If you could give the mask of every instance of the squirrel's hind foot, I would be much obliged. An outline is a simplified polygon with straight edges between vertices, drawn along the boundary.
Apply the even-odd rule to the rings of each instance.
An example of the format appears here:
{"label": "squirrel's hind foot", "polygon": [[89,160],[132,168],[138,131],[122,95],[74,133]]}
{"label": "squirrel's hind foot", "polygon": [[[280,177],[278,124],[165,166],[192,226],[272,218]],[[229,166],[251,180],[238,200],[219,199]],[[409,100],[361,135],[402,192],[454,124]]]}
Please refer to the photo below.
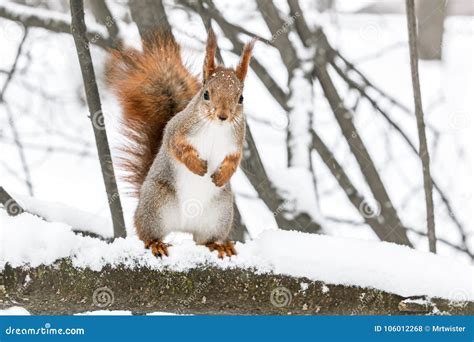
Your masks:
{"label": "squirrel's hind foot", "polygon": [[148,240],[146,241],[145,242],[145,247],[146,249],[150,248],[153,255],[156,256],[162,257],[164,256],[168,256],[168,249],[169,245],[162,242],[163,241],[157,240]]}
{"label": "squirrel's hind foot", "polygon": [[229,258],[230,257],[234,255],[237,255],[234,244],[232,241],[227,241],[226,243],[222,244],[214,242],[212,242],[206,243],[206,247],[208,247],[211,252],[215,251],[216,249],[218,252],[218,257],[222,259],[223,259],[226,254]]}

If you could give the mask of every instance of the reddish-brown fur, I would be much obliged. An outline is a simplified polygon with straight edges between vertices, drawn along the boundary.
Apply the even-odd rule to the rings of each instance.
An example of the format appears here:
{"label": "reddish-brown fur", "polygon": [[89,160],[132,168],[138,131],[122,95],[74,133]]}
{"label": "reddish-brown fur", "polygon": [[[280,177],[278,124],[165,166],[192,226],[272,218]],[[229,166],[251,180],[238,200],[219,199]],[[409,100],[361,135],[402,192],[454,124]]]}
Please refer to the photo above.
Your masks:
{"label": "reddish-brown fur", "polygon": [[249,43],[245,44],[239,63],[236,68],[235,72],[240,81],[244,81],[247,73],[250,61],[252,55],[252,51],[257,40],[257,38],[253,38]]}
{"label": "reddish-brown fur", "polygon": [[204,64],[203,69],[203,78],[204,82],[208,80],[210,76],[214,73],[216,69],[215,60],[215,54],[217,46],[216,36],[215,35],[213,31],[214,30],[209,30],[208,35],[208,37],[206,47],[206,52]]}
{"label": "reddish-brown fur", "polygon": [[178,136],[170,147],[172,151],[175,158],[187,166],[190,171],[201,176],[203,176],[207,171],[207,161],[200,159],[197,151],[193,146],[186,142],[186,139],[182,136]]}
{"label": "reddish-brown fur", "polygon": [[164,129],[167,123],[174,115],[183,110],[195,94],[199,91],[200,83],[187,69],[183,64],[180,54],[180,48],[170,33],[161,31],[148,35],[143,41],[143,52],[132,49],[121,49],[112,51],[108,60],[106,75],[108,83],[117,96],[123,109],[123,120],[124,134],[128,141],[124,150],[126,156],[122,161],[122,167],[127,173],[126,180],[131,184],[134,195],[138,196],[138,191],[146,176],[160,147]]}
{"label": "reddish-brown fur", "polygon": [[237,153],[226,156],[222,163],[220,167],[215,173],[211,175],[213,181],[216,186],[220,187],[227,183],[230,179],[236,170],[240,162],[241,157],[241,153]]}

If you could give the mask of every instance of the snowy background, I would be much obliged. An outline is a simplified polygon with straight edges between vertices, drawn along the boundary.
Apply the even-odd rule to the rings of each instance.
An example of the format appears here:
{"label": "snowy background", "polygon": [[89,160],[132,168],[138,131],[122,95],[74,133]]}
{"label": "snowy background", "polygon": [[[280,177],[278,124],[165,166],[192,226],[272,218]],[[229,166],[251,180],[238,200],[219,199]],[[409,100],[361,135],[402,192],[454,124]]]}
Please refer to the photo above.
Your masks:
{"label": "snowy background", "polygon": [[[109,248],[109,259],[94,253],[109,245],[71,234],[69,226],[94,230],[110,236],[112,232],[108,206],[84,94],[82,79],[72,36],[30,27],[13,75],[0,106],[0,184],[26,208],[35,208],[55,224],[47,224],[27,215],[12,220],[0,209],[0,262],[40,264],[54,262],[58,257],[75,256],[77,262],[100,267],[103,262],[123,261],[123,254],[142,255],[131,221],[136,201],[125,194],[126,184],[119,182],[129,238]],[[472,298],[472,259],[465,253],[451,245],[462,247],[462,237],[438,195],[434,196],[439,258],[425,253],[414,255],[404,247],[391,245],[383,252],[377,251],[378,239],[350,203],[318,155],[312,155],[318,187],[315,192],[307,169],[287,168],[286,147],[287,116],[251,70],[245,89],[245,111],[266,170],[293,209],[307,211],[322,227],[322,233],[339,239],[325,241],[325,237],[302,238],[261,232],[277,229],[273,213],[267,210],[241,170],[233,177],[232,184],[243,219],[249,231],[249,243],[240,246],[243,256],[233,263],[241,266],[257,259],[263,269],[267,266],[282,273],[315,278],[377,287],[398,293],[407,286],[403,281],[432,283],[449,277],[452,282],[442,282],[438,287],[416,288],[411,292],[443,296],[449,298]],[[446,194],[464,229],[469,250],[473,253],[472,196],[472,146],[474,95],[474,20],[472,16],[449,15],[445,20],[442,61],[420,61],[420,76],[433,176]],[[321,12],[309,2],[303,1],[305,17],[311,25],[322,25],[332,45],[359,68],[371,81],[411,110],[413,102],[405,15],[396,14],[355,14],[358,9],[371,1],[336,1],[332,10]],[[413,229],[407,234],[417,250],[428,251],[428,239],[417,232],[426,232],[425,206],[420,162],[398,135],[367,102],[361,101],[355,111],[354,120],[405,226]],[[328,145],[358,188],[370,199],[370,192],[344,139],[320,87],[316,81],[313,127]],[[187,12],[169,0],[164,3],[177,40],[182,44],[185,57],[197,75],[201,68],[206,33],[200,18]],[[94,45],[91,49],[113,155],[122,142],[118,129],[119,105],[103,83],[105,50]],[[368,280],[355,274],[337,275],[325,272],[328,262],[347,270],[367,262],[374,257],[392,261],[392,269],[402,265],[411,265],[407,277],[400,275],[400,282],[384,282],[384,277]],[[7,79],[25,32],[20,24],[0,17],[0,90]],[[251,1],[226,1],[216,3],[227,20],[267,38],[271,36]],[[283,263],[284,256],[274,252],[283,241],[294,238],[297,245],[303,241],[313,241],[306,247],[320,252],[320,258],[303,270]],[[275,48],[258,43],[255,48],[255,57],[267,68],[282,89],[288,89],[286,70]],[[139,34],[124,1],[107,1],[127,44],[139,45]],[[384,101],[391,118],[400,125],[414,142],[418,142],[415,117]],[[187,258],[179,258],[179,250],[192,251],[198,260],[218,262],[188,240],[177,247],[172,263],[186,265]],[[216,29],[225,64],[234,65],[239,57],[230,52],[231,43]],[[66,2],[51,0],[45,7],[67,20],[69,14]],[[337,82],[338,89],[350,107],[356,98],[344,82]],[[32,254],[14,252],[23,248],[15,243],[30,238]],[[430,268],[426,273],[431,281],[413,278],[418,266]],[[104,30],[86,9],[87,23],[99,31]],[[383,264],[373,261],[362,271],[371,272],[371,266],[383,273]],[[296,263],[304,263],[305,254],[295,253]],[[52,244],[60,246],[52,253],[47,253]],[[285,3],[277,0],[278,7],[285,11]],[[461,289],[461,297],[452,291],[456,287]],[[363,250],[369,251],[364,255],[357,255]]]}

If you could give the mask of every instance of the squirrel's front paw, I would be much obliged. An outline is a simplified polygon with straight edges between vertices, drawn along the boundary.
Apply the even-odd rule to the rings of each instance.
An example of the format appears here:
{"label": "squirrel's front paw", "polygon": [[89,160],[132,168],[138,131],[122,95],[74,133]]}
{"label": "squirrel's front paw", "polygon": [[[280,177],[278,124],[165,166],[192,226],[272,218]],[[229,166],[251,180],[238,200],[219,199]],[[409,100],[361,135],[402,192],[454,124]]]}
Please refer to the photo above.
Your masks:
{"label": "squirrel's front paw", "polygon": [[203,160],[199,158],[195,158],[193,161],[188,163],[187,165],[190,171],[200,176],[204,176],[207,172],[207,161]]}
{"label": "squirrel's front paw", "polygon": [[229,179],[230,178],[226,177],[225,173],[221,172],[221,170],[218,170],[212,174],[211,177],[213,183],[218,187],[222,187]]}

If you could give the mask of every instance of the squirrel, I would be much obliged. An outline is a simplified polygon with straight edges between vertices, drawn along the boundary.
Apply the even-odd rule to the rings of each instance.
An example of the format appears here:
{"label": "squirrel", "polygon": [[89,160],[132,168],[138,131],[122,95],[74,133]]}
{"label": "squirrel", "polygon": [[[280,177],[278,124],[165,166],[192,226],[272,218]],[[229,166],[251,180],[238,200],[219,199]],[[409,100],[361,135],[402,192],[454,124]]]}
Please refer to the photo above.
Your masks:
{"label": "squirrel", "polygon": [[169,232],[191,232],[196,243],[218,252],[219,258],[236,255],[234,244],[228,238],[233,225],[233,197],[229,181],[236,170],[242,157],[246,126],[243,110],[243,87],[256,38],[245,44],[239,61],[235,69],[218,65],[214,59],[217,46],[215,33],[210,28],[208,32],[201,84],[189,71],[182,62],[179,46],[171,32],[165,31],[152,32],[143,38],[143,51],[127,48],[120,48],[111,51],[106,66],[106,80],[122,107],[123,134],[127,140],[121,165],[126,173],[125,177],[139,201],[133,218],[137,234],[154,256],[168,256],[168,245],[162,241]]}

